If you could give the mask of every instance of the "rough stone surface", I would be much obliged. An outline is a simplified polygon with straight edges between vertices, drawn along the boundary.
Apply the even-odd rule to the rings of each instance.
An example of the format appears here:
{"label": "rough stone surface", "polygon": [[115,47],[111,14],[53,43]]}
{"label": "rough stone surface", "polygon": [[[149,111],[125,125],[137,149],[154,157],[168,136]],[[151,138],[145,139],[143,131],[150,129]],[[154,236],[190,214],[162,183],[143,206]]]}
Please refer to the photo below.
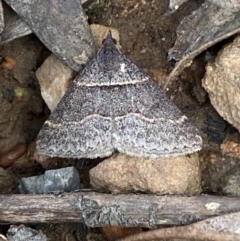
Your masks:
{"label": "rough stone surface", "polygon": [[77,71],[81,70],[86,61],[94,55],[95,49],[93,45],[93,38],[87,21],[87,17],[82,8],[81,2],[77,0],[65,1],[60,0],[48,1],[26,0],[22,1],[6,0],[5,2],[13,8],[17,13],[28,25],[31,29],[44,44],[51,51],[60,59],[73,69]]}
{"label": "rough stone surface", "polygon": [[238,0],[226,0],[228,1],[224,0],[207,0],[210,2],[214,4],[223,8],[229,9],[230,10],[234,12],[238,12],[240,9],[240,1]]}
{"label": "rough stone surface", "polygon": [[215,62],[211,62],[207,65],[206,72],[202,84],[205,89],[209,94],[210,99],[212,104],[221,116],[240,131],[240,67],[239,69],[240,61],[239,57],[240,53],[240,47],[239,49],[240,41],[240,37],[237,37],[232,44],[225,46],[223,50],[219,52]]}
{"label": "rough stone surface", "polygon": [[124,193],[140,191],[140,192],[155,193],[182,194],[199,194],[201,190],[200,183],[200,176],[198,155],[194,154],[189,156],[183,156],[172,158],[166,158],[152,159],[131,157],[124,154],[118,154],[120,155],[110,157],[92,169],[90,171],[90,180],[91,184],[95,189],[100,190],[108,191],[116,193]]}
{"label": "rough stone surface", "polygon": [[19,38],[28,35],[32,33],[32,31],[24,20],[23,20],[17,15],[15,11],[14,11],[6,4],[4,4],[4,17],[5,27],[2,34],[2,38],[1,43],[4,44],[9,42],[17,38]]}
{"label": "rough stone surface", "polygon": [[66,192],[73,191],[77,189],[79,189],[80,179],[79,174],[76,168],[74,167],[66,167],[68,168],[63,168],[55,170],[50,170],[46,171],[44,175],[39,176],[35,176],[27,178],[22,178],[18,188],[21,194],[22,193],[40,193],[61,192]]}
{"label": "rough stone surface", "polygon": [[48,106],[48,108],[52,111],[56,106],[65,93],[69,86],[72,80],[74,75],[74,71],[69,67],[52,54],[47,58],[41,66],[36,72],[37,80],[38,78],[41,89],[41,94],[43,98]]}
{"label": "rough stone surface", "polygon": [[47,241],[45,234],[43,234],[41,230],[37,230],[27,227],[23,225],[18,226],[14,225],[11,225],[10,228],[7,233],[8,241]]}
{"label": "rough stone surface", "polygon": [[220,147],[223,154],[225,154],[229,156],[235,157],[240,159],[240,143],[238,143],[234,141],[229,141],[224,143],[223,142]]}
{"label": "rough stone surface", "polygon": [[240,196],[240,166],[238,166],[230,172],[225,176],[224,181],[222,186],[222,190],[223,194],[227,195]]}
{"label": "rough stone surface", "polygon": [[233,12],[231,8],[223,8],[222,4],[214,5],[216,4],[211,3],[212,1],[217,2],[213,0],[210,2],[206,1],[198,10],[194,11],[188,16],[183,19],[180,23],[176,31],[177,39],[174,45],[168,52],[168,58],[178,61],[171,72],[168,76],[167,80],[164,86],[166,88],[172,80],[177,78],[184,69],[189,66],[194,58],[205,50],[226,38],[239,32],[240,26],[240,20],[239,22],[240,14],[237,12]]}

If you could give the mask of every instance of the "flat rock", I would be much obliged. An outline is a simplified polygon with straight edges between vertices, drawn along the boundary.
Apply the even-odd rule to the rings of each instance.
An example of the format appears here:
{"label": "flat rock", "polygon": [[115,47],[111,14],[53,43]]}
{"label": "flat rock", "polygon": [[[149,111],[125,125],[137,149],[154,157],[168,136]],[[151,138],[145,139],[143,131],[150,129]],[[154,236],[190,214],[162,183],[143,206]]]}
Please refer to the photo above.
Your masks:
{"label": "flat rock", "polygon": [[115,193],[143,192],[150,193],[186,194],[194,195],[201,193],[200,180],[200,175],[198,155],[196,153],[191,155],[171,158],[162,158],[156,159],[132,157],[124,154],[119,154],[111,157],[105,160],[92,169],[90,171],[90,184],[97,190],[109,191]]}
{"label": "flat rock", "polygon": [[6,3],[4,6],[4,19],[5,25],[4,29],[2,33],[2,37],[1,44],[5,44],[17,38],[19,38],[28,35],[32,33],[32,31],[25,21],[20,18]]}
{"label": "flat rock", "polygon": [[23,0],[21,1],[9,0],[4,1],[26,22],[31,29],[45,45],[50,50],[61,60],[77,72],[82,69],[84,63],[95,54],[95,50],[93,37],[87,21],[87,17],[84,12],[80,0],[74,0],[67,1],[57,0],[44,0],[40,1],[36,0]]}
{"label": "flat rock", "polygon": [[41,94],[46,103],[51,111],[56,107],[58,103],[65,93],[69,86],[72,81],[74,75],[74,71],[57,58],[53,53],[52,55],[51,55],[47,58],[41,66],[36,72],[36,76],[39,81],[40,86],[41,90]]}
{"label": "flat rock", "polygon": [[202,81],[202,85],[208,93],[211,102],[214,107],[222,117],[240,131],[240,73],[240,58],[239,60],[240,50],[239,46],[240,44],[240,37],[237,37],[232,44],[225,46],[219,53],[217,57],[214,62],[209,63],[206,68],[206,73]]}
{"label": "flat rock", "polygon": [[76,168],[74,167],[66,167],[68,168],[63,168],[55,170],[49,170],[45,172],[45,174],[39,176],[35,176],[27,178],[22,178],[20,183],[18,187],[19,192],[25,194],[33,193],[34,194],[42,193],[59,192],[68,192],[73,191],[77,189],[79,189],[80,179],[79,174]]}

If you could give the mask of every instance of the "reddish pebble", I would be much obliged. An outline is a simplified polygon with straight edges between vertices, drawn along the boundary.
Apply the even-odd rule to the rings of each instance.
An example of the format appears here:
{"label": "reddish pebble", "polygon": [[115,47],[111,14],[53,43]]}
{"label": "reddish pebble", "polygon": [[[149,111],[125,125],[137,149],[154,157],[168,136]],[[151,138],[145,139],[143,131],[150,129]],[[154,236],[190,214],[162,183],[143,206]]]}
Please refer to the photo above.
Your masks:
{"label": "reddish pebble", "polygon": [[16,61],[13,57],[9,56],[5,56],[5,57],[2,63],[1,64],[3,68],[11,70],[9,69],[11,69],[16,65]]}
{"label": "reddish pebble", "polygon": [[1,167],[5,168],[10,166],[22,156],[26,153],[27,149],[27,145],[23,143],[20,143],[14,147],[10,150],[0,155],[0,167]]}

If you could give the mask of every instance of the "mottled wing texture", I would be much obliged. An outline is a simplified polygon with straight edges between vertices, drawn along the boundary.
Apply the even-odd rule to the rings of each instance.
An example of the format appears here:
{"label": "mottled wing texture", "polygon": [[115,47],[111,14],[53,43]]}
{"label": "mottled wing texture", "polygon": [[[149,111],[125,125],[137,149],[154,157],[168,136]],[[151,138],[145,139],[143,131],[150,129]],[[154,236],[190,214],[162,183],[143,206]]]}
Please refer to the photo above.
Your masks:
{"label": "mottled wing texture", "polygon": [[76,158],[92,158],[108,156],[114,151],[114,149],[111,143],[112,127],[112,118],[110,117],[111,105],[110,93],[107,90],[103,91],[97,87],[85,88],[87,87],[81,88],[77,86],[77,78],[70,87],[62,99],[49,118],[44,124],[37,138],[37,148],[40,153],[52,156]]}
{"label": "mottled wing texture", "polygon": [[[186,116],[182,114],[180,110],[173,104],[156,84],[153,80],[149,79],[147,82],[135,85],[127,85],[123,87],[118,95],[118,101],[128,106],[132,106],[129,110],[123,114],[125,107],[120,109],[118,105],[114,105],[116,115],[114,119],[113,130],[114,130],[113,139],[114,147],[120,152],[135,156],[141,156],[157,158],[163,156],[176,156],[190,153],[197,151],[201,148],[202,140],[198,134],[198,130],[190,122]],[[121,102],[125,99],[129,103]],[[133,94],[134,98],[130,98]]]}
{"label": "mottled wing texture", "polygon": [[40,153],[52,156],[76,158],[92,158],[109,156],[115,151],[117,151],[135,156],[153,157],[154,158],[165,156],[176,156],[190,153],[201,150],[202,140],[198,133],[198,131],[173,103],[172,103],[159,87],[148,75],[122,54],[115,46],[114,41],[109,33],[101,49],[98,54],[85,68],[75,80],[49,118],[45,123],[39,134],[37,141],[37,148]]}

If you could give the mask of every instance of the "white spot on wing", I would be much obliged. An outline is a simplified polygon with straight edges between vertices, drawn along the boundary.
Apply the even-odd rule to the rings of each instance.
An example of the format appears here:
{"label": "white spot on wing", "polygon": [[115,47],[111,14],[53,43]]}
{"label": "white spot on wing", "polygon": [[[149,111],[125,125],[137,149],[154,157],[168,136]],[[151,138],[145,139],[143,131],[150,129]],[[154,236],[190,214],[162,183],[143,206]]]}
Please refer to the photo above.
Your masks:
{"label": "white spot on wing", "polygon": [[125,63],[121,63],[123,64],[120,64],[120,68],[121,72],[126,72],[125,67]]}

